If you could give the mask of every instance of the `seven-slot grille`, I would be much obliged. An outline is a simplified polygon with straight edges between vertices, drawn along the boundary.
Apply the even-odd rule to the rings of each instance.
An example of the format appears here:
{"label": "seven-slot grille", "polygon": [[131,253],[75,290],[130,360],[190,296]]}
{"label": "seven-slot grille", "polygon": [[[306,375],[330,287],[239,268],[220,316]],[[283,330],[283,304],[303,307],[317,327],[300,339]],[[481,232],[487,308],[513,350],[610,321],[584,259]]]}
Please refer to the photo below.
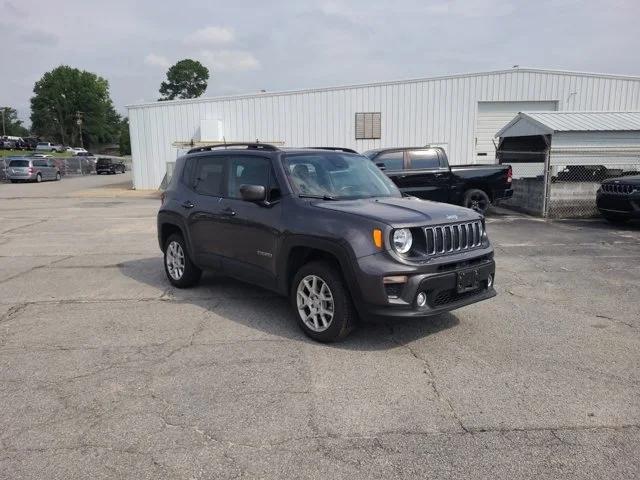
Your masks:
{"label": "seven-slot grille", "polygon": [[610,183],[601,185],[602,191],[608,193],[625,194],[629,194],[638,187],[633,185],[625,184],[621,184]]}
{"label": "seven-slot grille", "polygon": [[426,251],[427,255],[435,255],[470,250],[482,246],[483,226],[481,221],[475,221],[473,222],[452,224],[448,225],[424,228],[426,240]]}

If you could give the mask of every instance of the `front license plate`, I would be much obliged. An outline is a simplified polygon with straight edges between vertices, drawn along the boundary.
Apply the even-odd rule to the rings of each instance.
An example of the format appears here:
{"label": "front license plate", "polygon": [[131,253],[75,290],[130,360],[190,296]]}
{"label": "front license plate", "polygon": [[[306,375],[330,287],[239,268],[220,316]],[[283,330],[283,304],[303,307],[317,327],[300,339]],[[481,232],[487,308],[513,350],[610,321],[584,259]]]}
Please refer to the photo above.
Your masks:
{"label": "front license plate", "polygon": [[479,283],[479,274],[478,270],[468,270],[457,273],[457,293],[463,293],[471,291],[478,289]]}

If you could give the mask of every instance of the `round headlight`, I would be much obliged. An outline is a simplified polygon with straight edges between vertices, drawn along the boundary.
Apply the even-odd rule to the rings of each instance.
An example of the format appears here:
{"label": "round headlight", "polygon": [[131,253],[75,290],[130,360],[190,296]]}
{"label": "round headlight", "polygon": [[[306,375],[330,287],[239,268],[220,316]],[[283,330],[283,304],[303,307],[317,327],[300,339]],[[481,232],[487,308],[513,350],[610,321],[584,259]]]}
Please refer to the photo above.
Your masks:
{"label": "round headlight", "polygon": [[404,228],[393,231],[393,246],[395,250],[399,253],[403,254],[408,252],[412,245],[412,235],[409,229]]}

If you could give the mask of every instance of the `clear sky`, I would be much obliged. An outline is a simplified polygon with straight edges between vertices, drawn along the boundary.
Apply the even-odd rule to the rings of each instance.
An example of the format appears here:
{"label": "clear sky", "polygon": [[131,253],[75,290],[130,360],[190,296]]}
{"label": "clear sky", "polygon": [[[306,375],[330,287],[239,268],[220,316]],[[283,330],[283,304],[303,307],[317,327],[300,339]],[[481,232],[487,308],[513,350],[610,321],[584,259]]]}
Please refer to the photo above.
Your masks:
{"label": "clear sky", "polygon": [[509,68],[513,66],[532,67],[640,75],[640,0],[595,1],[589,0],[469,0],[434,1],[320,0],[247,1],[75,0],[0,0],[0,105],[17,107],[20,117],[27,120],[34,82],[45,72],[61,64],[88,70],[107,78],[116,109],[125,114],[127,104],[156,100],[168,66],[183,58],[196,58],[209,67],[211,76],[206,96],[348,84]]}

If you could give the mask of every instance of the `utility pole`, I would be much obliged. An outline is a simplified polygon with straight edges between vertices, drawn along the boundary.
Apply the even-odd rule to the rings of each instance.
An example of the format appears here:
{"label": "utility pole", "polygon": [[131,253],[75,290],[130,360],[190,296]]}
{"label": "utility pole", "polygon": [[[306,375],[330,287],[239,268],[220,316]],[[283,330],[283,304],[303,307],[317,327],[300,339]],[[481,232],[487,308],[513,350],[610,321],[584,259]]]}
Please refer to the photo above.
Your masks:
{"label": "utility pole", "polygon": [[5,111],[6,107],[1,107],[2,115],[2,128],[3,136],[7,135],[6,134],[5,127]]}
{"label": "utility pole", "polygon": [[84,148],[83,142],[82,129],[83,116],[83,112],[79,111],[76,111],[76,122],[79,128],[80,144],[80,148]]}

